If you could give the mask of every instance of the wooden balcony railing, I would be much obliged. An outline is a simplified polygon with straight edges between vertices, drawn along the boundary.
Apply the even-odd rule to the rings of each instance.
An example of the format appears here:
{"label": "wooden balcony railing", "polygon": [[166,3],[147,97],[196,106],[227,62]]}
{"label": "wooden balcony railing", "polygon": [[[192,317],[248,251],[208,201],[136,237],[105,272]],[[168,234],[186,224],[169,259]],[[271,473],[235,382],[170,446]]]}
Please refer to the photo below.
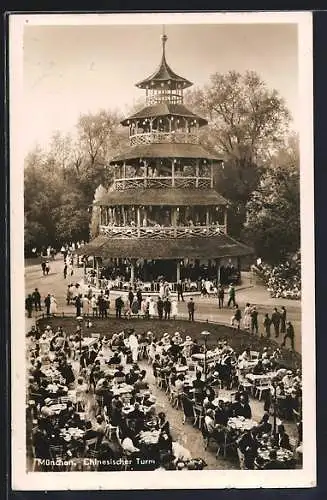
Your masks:
{"label": "wooden balcony railing", "polygon": [[177,131],[179,132],[166,132],[152,131],[152,132],[136,134],[130,136],[130,143],[132,146],[136,145],[140,145],[156,143],[174,143],[199,144],[199,137],[195,134],[187,132]]}
{"label": "wooden balcony railing", "polygon": [[162,239],[183,238],[202,237],[206,238],[216,236],[220,234],[226,234],[226,225],[195,226],[191,227],[187,226],[152,227],[122,226],[110,226],[100,225],[100,234],[104,235],[110,238],[123,239],[132,239],[136,238],[151,239]]}
{"label": "wooden balcony railing", "polygon": [[154,188],[165,188],[169,187],[184,188],[191,188],[208,189],[212,187],[211,177],[178,176],[169,176],[167,177],[135,177],[115,179],[114,184],[115,190],[120,191],[131,189]]}

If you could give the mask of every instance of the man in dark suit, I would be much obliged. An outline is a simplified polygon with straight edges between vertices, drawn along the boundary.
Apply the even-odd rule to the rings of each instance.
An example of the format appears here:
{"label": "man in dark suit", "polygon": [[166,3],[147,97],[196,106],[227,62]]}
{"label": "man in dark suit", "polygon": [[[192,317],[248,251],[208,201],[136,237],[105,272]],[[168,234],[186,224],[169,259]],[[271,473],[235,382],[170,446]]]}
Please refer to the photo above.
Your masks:
{"label": "man in dark suit", "polygon": [[275,307],[271,317],[271,321],[274,327],[275,334],[275,338],[279,337],[280,321],[280,314],[277,309]]}
{"label": "man in dark suit", "polygon": [[115,302],[116,318],[121,318],[121,313],[124,303],[121,297],[122,296],[120,296],[116,298]]}
{"label": "man in dark suit", "polygon": [[171,307],[171,303],[168,297],[167,298],[164,303],[164,306],[165,320],[168,319],[169,321],[170,317]]}
{"label": "man in dark suit", "polygon": [[50,314],[50,310],[51,298],[50,294],[48,294],[45,299],[44,302],[46,309],[46,313],[48,317]]}
{"label": "man in dark suit", "polygon": [[188,312],[190,321],[194,321],[194,317],[195,305],[193,299],[194,298],[190,298],[189,302],[187,304]]}
{"label": "man in dark suit", "polygon": [[37,288],[36,287],[32,295],[34,305],[36,312],[37,310],[41,311],[41,296]]}
{"label": "man in dark suit", "polygon": [[183,289],[181,281],[180,280],[177,284],[177,289],[178,301],[180,301],[180,298],[184,303],[183,290]]}
{"label": "man in dark suit", "polygon": [[235,403],[234,407],[233,408],[234,416],[242,416],[247,419],[251,419],[252,415],[251,407],[250,406],[246,399],[245,395],[241,394],[239,402]]}
{"label": "man in dark suit", "polygon": [[159,297],[157,302],[157,306],[158,316],[159,320],[162,320],[163,318],[164,303],[161,298],[162,297]]}

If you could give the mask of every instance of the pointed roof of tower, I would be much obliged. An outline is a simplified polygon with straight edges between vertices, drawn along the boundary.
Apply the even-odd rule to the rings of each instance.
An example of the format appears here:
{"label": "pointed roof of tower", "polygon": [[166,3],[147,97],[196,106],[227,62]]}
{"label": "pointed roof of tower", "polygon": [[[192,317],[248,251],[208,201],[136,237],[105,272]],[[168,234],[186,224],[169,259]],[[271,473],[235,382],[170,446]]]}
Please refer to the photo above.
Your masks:
{"label": "pointed roof of tower", "polygon": [[165,33],[161,36],[162,44],[162,57],[161,62],[157,70],[151,75],[147,78],[137,83],[136,86],[143,89],[150,88],[161,88],[164,86],[172,89],[177,88],[187,88],[193,85],[193,83],[186,79],[178,75],[171,69],[166,60],[165,49],[165,45],[168,38]]}

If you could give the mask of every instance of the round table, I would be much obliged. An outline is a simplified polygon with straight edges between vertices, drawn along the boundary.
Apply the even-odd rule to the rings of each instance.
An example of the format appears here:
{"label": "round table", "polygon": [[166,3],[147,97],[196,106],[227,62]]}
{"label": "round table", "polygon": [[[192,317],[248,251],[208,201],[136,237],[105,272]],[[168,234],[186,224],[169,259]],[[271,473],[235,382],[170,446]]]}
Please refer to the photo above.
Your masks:
{"label": "round table", "polygon": [[249,431],[256,427],[258,424],[257,422],[251,419],[247,419],[243,417],[230,417],[227,423],[227,427],[232,430],[235,430],[241,433],[247,431]]}
{"label": "round table", "polygon": [[[277,448],[276,451],[277,456],[275,461],[278,462],[281,468],[290,469],[294,468],[295,464],[295,460],[293,452],[287,449],[283,448]],[[257,452],[256,465],[258,468],[263,469],[271,461],[270,456],[270,452],[274,449],[268,446],[267,447],[259,448]],[[278,468],[280,467],[275,467]]]}

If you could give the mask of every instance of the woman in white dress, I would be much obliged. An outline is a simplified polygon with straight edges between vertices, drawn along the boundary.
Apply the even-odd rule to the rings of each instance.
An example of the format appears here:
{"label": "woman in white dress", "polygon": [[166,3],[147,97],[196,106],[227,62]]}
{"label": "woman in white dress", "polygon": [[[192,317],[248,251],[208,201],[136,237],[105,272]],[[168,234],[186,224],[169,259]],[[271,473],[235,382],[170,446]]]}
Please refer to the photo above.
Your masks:
{"label": "woman in white dress", "polygon": [[174,320],[175,320],[178,314],[178,304],[176,300],[177,299],[173,299],[171,303],[171,315]]}
{"label": "woman in white dress", "polygon": [[55,295],[51,295],[50,302],[50,315],[55,315],[57,312],[57,302],[54,296]]}
{"label": "woman in white dress", "polygon": [[154,298],[151,298],[149,304],[149,316],[150,318],[154,318],[156,314],[156,304],[153,299]]}
{"label": "woman in white dress", "polygon": [[251,305],[248,303],[247,302],[244,310],[243,321],[243,325],[244,329],[250,329],[251,319]]}

